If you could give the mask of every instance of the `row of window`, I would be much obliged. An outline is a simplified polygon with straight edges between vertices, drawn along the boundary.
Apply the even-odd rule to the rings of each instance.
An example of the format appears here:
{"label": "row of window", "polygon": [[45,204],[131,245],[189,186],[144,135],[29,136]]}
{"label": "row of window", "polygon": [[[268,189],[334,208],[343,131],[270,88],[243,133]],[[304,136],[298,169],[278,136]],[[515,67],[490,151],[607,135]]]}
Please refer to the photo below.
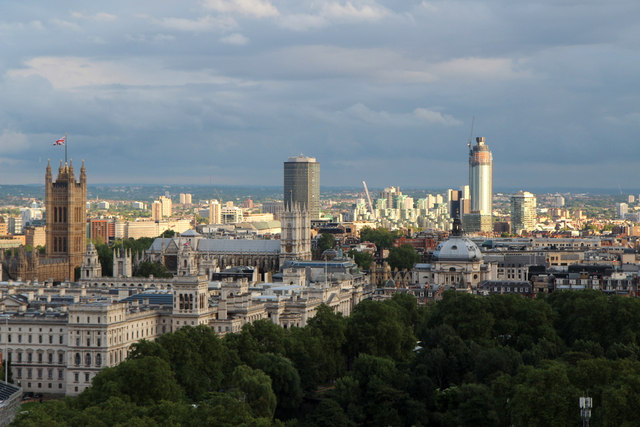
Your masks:
{"label": "row of window", "polygon": [[[87,353],[85,356],[85,366],[91,366],[92,360],[91,354]],[[81,364],[82,360],[80,353],[76,353],[75,356],[75,366],[79,366]],[[98,367],[100,367],[102,363],[102,359],[101,354],[97,354],[95,360],[97,368]]]}
{"label": "row of window", "polygon": [[[91,316],[87,316],[87,324],[91,324]],[[101,317],[99,316],[97,316],[97,323],[100,324],[101,322]],[[80,316],[76,316],[76,323],[80,323]]]}
{"label": "row of window", "polygon": [[[16,352],[17,363],[22,363],[26,361],[26,363],[33,363],[34,359],[33,356],[33,352],[26,352],[26,358],[23,358],[23,352],[21,351]],[[50,364],[54,363],[54,354],[50,352],[47,355],[47,362]],[[42,352],[37,352],[37,363],[43,363],[44,359]],[[64,353],[58,353],[58,364],[64,364]],[[12,361],[12,357],[13,353],[9,351],[9,360]]]}
{"label": "row of window", "polygon": [[[97,338],[96,343],[98,347],[102,346],[102,343],[101,338]],[[89,347],[91,346],[91,338],[86,338],[86,346]],[[76,346],[81,346],[81,338],[77,337],[76,340]]]}
{"label": "row of window", "polygon": [[[154,333],[154,327],[148,328],[136,331],[135,336],[133,332],[131,332],[131,337],[128,331],[126,334],[126,341],[129,341],[130,337],[133,339],[138,339],[148,337]],[[121,343],[123,342],[123,333],[119,331],[110,335],[112,336],[109,339],[109,344],[111,345]],[[166,325],[162,325],[162,334],[166,333]],[[156,325],[155,330],[156,335],[159,329]],[[116,335],[115,337],[112,335]]]}
{"label": "row of window", "polygon": [[[24,370],[27,379],[33,379],[33,368],[25,368]],[[16,379],[23,379],[23,368],[16,368]],[[54,369],[49,368],[51,369],[47,369],[47,380],[53,380],[54,374]],[[36,370],[37,379],[43,379],[43,373],[44,371],[41,367]],[[58,380],[64,380],[64,369],[58,369]]]}
{"label": "row of window", "polygon": [[[17,334],[15,339],[17,343],[23,343],[23,334]],[[6,339],[8,343],[14,342],[13,334],[8,334]],[[33,343],[33,335],[26,335],[26,343]],[[54,341],[54,336],[49,334],[48,339],[48,343],[53,345]],[[42,335],[38,335],[38,343],[43,344],[45,340]],[[60,335],[58,338],[58,343],[63,345],[64,341],[64,336]],[[0,343],[2,339],[2,335],[0,333]]]}

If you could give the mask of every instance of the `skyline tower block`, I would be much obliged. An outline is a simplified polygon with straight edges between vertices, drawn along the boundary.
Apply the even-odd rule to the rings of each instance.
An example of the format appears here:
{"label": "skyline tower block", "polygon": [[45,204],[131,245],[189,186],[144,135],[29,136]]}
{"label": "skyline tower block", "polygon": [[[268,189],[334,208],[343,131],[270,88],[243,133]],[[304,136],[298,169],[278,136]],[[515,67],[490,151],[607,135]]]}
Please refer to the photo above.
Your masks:
{"label": "skyline tower block", "polygon": [[492,208],[493,186],[493,163],[492,154],[485,142],[485,137],[476,137],[476,145],[470,147],[469,156],[469,183],[471,200],[470,207],[470,214],[466,222],[465,228],[469,231],[492,231]]}
{"label": "skyline tower block", "polygon": [[530,231],[534,229],[537,223],[536,208],[536,196],[529,192],[521,191],[511,197],[511,229],[512,233],[519,234],[523,231]]}
{"label": "skyline tower block", "polygon": [[310,220],[319,219],[320,213],[320,165],[315,158],[307,157],[303,155],[293,157],[289,157],[288,161],[284,162],[284,194],[283,194],[285,210],[293,210],[297,209],[309,211]]}

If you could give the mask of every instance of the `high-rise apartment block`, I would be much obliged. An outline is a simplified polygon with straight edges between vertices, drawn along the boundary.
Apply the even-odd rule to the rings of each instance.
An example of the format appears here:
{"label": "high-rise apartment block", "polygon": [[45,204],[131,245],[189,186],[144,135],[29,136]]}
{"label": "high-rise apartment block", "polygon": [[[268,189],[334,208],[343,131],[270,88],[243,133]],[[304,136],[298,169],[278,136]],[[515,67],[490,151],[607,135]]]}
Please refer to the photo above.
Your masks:
{"label": "high-rise apartment block", "polygon": [[165,217],[171,217],[172,213],[172,201],[169,197],[163,196],[159,196],[158,200],[154,201],[151,207],[152,215],[152,220],[158,221]]}
{"label": "high-rise apartment block", "polygon": [[164,217],[171,217],[173,212],[172,211],[172,201],[169,197],[161,196],[159,198],[159,202],[161,203],[162,215]]}
{"label": "high-rise apartment block", "polygon": [[391,186],[393,187],[388,187],[383,190],[380,195],[380,198],[386,200],[386,209],[392,209],[396,208],[395,201],[397,196],[402,194],[399,187],[395,187]]}
{"label": "high-rise apartment block", "polygon": [[300,155],[301,156],[291,157],[284,164],[284,195],[285,210],[292,210],[298,207],[299,209],[308,211],[311,220],[318,219],[320,215],[320,166],[316,159]]}
{"label": "high-rise apartment block", "polygon": [[511,229],[514,234],[519,234],[523,231],[529,231],[534,230],[537,223],[536,208],[536,197],[532,193],[521,191],[511,197]]}
{"label": "high-rise apartment block", "polygon": [[9,217],[8,220],[8,233],[11,234],[22,234],[23,230],[22,219],[21,217]]}
{"label": "high-rise apartment block", "polygon": [[477,137],[475,146],[470,147],[469,156],[469,175],[470,201],[470,211],[463,216],[466,230],[473,232],[481,231],[486,232],[492,231],[493,165],[492,154],[485,142],[485,137]]}
{"label": "high-rise apartment block", "polygon": [[626,214],[629,212],[629,208],[627,203],[616,203],[616,210],[618,218],[623,219],[624,219]]}
{"label": "high-rise apartment block", "polygon": [[222,214],[221,210],[222,206],[216,199],[209,200],[209,224],[222,224]]}

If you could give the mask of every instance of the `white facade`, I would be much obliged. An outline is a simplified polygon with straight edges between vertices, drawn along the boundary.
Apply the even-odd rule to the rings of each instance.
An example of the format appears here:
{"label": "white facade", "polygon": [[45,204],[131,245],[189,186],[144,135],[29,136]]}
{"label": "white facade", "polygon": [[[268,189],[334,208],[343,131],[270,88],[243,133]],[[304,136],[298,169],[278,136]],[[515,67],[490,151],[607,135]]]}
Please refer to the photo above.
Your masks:
{"label": "white facade", "polygon": [[471,211],[479,213],[483,215],[492,215],[492,202],[493,192],[492,188],[493,176],[493,163],[492,154],[485,142],[484,136],[476,138],[477,144],[470,150],[469,163],[469,182],[471,201]]}
{"label": "white facade", "polygon": [[536,197],[532,193],[521,191],[511,197],[511,229],[512,233],[519,234],[523,231],[530,231],[535,229],[537,223],[536,208]]}

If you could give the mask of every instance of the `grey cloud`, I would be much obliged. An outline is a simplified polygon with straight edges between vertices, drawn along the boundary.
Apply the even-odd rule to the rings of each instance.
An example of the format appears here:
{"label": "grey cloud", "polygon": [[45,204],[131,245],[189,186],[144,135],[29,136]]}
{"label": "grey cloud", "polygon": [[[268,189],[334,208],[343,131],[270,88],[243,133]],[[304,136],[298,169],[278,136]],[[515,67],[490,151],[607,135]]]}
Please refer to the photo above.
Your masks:
{"label": "grey cloud", "polygon": [[496,186],[565,183],[588,186],[614,186],[634,179],[639,92],[636,81],[640,66],[637,47],[639,3],[624,0],[583,2],[431,1],[320,1],[212,0],[208,2],[116,2],[70,2],[66,8],[40,1],[0,7],[0,97],[0,141],[21,141],[10,150],[1,151],[2,182],[40,182],[46,158],[59,156],[49,141],[68,130],[74,158],[85,158],[93,182],[210,182],[233,184],[281,183],[282,160],[293,153],[313,154],[321,161],[323,185],[355,184],[366,178],[371,185],[459,186],[466,181],[466,142],[472,115],[476,117],[476,134],[485,136],[494,153]]}

